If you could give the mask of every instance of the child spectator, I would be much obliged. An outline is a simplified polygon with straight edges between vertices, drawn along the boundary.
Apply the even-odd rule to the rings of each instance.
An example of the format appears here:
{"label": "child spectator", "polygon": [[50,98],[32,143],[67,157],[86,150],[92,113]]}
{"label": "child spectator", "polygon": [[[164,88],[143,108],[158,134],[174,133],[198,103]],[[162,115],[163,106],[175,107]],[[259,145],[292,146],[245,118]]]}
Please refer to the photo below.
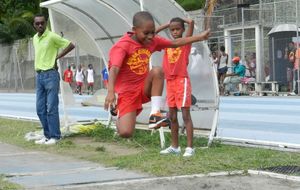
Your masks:
{"label": "child spectator", "polygon": [[[189,63],[188,60],[191,49],[191,43],[183,46],[175,48],[166,48],[165,51],[163,61],[163,68],[165,76],[167,83],[167,102],[169,109],[169,115],[171,122],[171,127],[172,145],[164,150],[161,151],[160,154],[180,154],[181,150],[178,144],[178,133],[179,125],[177,115],[178,110],[182,110],[182,115],[186,129],[187,133],[187,147],[183,156],[186,157],[193,156],[195,151],[193,148],[193,124],[191,118],[190,112],[191,100],[191,86],[190,79],[188,74],[187,67]],[[177,17],[172,19],[168,24],[163,25],[157,29],[157,33],[164,29],[169,28],[171,34],[174,39],[182,38],[185,28],[184,24],[187,23],[188,25],[188,29],[186,33],[186,37],[189,37],[193,35],[194,21],[190,19],[182,19]]]}
{"label": "child spectator", "polygon": [[108,86],[108,79],[109,75],[108,77],[108,72],[106,68],[106,67],[102,70],[101,75],[102,73],[102,80],[105,88],[109,87]]}
{"label": "child spectator", "polygon": [[77,94],[82,95],[82,88],[84,79],[84,75],[83,70],[81,65],[79,65],[77,70],[76,71],[76,93],[79,93]]}
{"label": "child spectator", "polygon": [[71,69],[71,68],[70,64],[68,67],[64,72],[64,81],[68,83],[69,83],[69,84],[71,88],[71,84],[73,80],[73,73]]}
{"label": "child spectator", "polygon": [[[142,11],[135,14],[133,18],[133,32],[129,32],[122,37],[111,49],[109,55],[109,69],[108,92],[105,101],[105,107],[106,111],[110,107],[116,107],[118,114],[118,119],[117,124],[118,134],[122,137],[128,138],[132,136],[135,127],[137,115],[142,111],[142,104],[151,101],[152,108],[149,123],[149,128],[157,128],[161,126],[168,125],[167,118],[160,113],[160,107],[162,104],[162,94],[164,79],[163,72],[160,67],[153,67],[149,72],[149,63],[150,57],[153,52],[161,50],[168,47],[178,47],[198,41],[207,39],[210,33],[209,30],[196,36],[185,38],[181,38],[171,41],[155,35],[155,26],[153,18],[149,12]],[[115,91],[118,95],[117,105],[116,106]]]}
{"label": "child spectator", "polygon": [[92,64],[90,64],[88,65],[87,74],[88,90],[88,94],[91,94],[89,93],[93,94],[94,78],[94,74],[95,72],[93,68]]}
{"label": "child spectator", "polygon": [[225,47],[223,46],[221,46],[220,49],[219,61],[218,70],[218,75],[220,94],[223,95],[224,93],[224,83],[223,85],[224,79],[228,70],[228,55],[229,54],[225,53]]}

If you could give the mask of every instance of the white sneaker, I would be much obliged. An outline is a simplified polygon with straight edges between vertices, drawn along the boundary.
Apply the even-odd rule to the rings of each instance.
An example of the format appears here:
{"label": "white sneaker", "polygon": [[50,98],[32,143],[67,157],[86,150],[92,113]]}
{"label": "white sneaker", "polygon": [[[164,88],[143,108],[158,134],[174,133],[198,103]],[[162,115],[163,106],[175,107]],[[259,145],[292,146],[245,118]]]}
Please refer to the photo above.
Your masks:
{"label": "white sneaker", "polygon": [[43,139],[37,140],[36,139],[35,144],[44,144],[50,139],[48,139],[45,137],[41,138]]}
{"label": "white sneaker", "polygon": [[52,138],[45,142],[45,145],[54,145],[55,144],[60,140]]}
{"label": "white sneaker", "polygon": [[174,148],[171,146],[167,148],[161,151],[160,150],[160,154],[164,154],[162,155],[169,154],[180,154],[181,152],[181,151],[180,147],[176,148]]}
{"label": "white sneaker", "polygon": [[194,155],[195,153],[195,149],[191,148],[192,147],[187,147],[185,150],[185,154],[184,152],[183,157],[190,157]]}

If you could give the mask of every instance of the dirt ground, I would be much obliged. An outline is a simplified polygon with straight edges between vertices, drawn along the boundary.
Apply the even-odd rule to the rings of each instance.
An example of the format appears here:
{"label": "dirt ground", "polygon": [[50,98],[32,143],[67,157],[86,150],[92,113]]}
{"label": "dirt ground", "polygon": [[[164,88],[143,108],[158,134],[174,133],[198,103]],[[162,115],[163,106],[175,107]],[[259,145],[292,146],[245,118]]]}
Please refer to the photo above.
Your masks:
{"label": "dirt ground", "polygon": [[159,179],[151,180],[147,179],[143,180],[137,180],[129,182],[114,182],[106,184],[91,184],[88,186],[83,186],[63,188],[63,189],[82,190],[80,189],[89,190],[94,190],[98,189],[105,190],[145,190],[300,190],[300,182],[293,181],[282,179],[272,178],[267,176],[255,175],[236,175],[234,176],[227,176],[207,177],[179,178]]}

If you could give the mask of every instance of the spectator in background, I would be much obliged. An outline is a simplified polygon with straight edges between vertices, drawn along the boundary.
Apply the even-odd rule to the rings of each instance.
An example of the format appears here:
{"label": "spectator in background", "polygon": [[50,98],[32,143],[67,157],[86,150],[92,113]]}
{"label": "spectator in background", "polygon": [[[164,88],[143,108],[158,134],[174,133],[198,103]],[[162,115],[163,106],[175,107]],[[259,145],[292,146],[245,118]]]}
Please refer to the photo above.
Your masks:
{"label": "spectator in background", "polygon": [[76,73],[76,65],[73,63],[69,64],[71,65],[71,70],[73,74],[73,80],[71,81],[76,81],[75,77]]}
{"label": "spectator in background", "polygon": [[71,84],[73,80],[73,73],[71,69],[71,68],[70,64],[68,67],[64,72],[64,81],[68,83],[69,83],[69,84],[71,88]]}
{"label": "spectator in background", "polygon": [[108,81],[108,73],[106,67],[101,71],[102,76],[102,80],[105,88],[107,89]]}
{"label": "spectator in background", "polygon": [[295,56],[295,60],[293,70],[293,92],[289,95],[297,95],[298,93],[298,85],[299,75],[298,75],[300,60],[300,49],[299,47],[296,51]]}
{"label": "spectator in background", "polygon": [[284,58],[286,59],[287,63],[287,76],[288,88],[291,93],[292,91],[291,95],[295,95],[295,83],[293,78],[295,77],[294,72],[294,67],[296,59],[296,50],[294,42],[289,42],[287,47],[285,49],[285,53]]}
{"label": "spectator in background", "polygon": [[87,76],[88,90],[88,94],[91,94],[89,93],[93,94],[94,78],[95,71],[94,70],[92,64],[89,64],[88,67],[87,72]]}
{"label": "spectator in background", "polygon": [[256,76],[256,53],[252,53],[250,57],[250,59],[248,67],[250,73],[250,77],[255,78]]}
{"label": "spectator in background", "polygon": [[83,70],[81,65],[79,65],[77,70],[76,71],[76,78],[75,76],[76,80],[76,93],[79,93],[77,94],[82,95],[82,89],[84,78],[85,77],[84,74]]}
{"label": "spectator in background", "polygon": [[218,58],[218,64],[219,62],[218,69],[218,77],[220,93],[222,96],[224,93],[224,79],[228,70],[228,55],[229,54],[225,53],[225,48],[226,47],[222,46],[220,48],[220,54]]}
{"label": "spectator in background", "polygon": [[212,58],[215,70],[216,71],[218,71],[219,60],[216,52],[212,52]]}
{"label": "spectator in background", "polygon": [[230,92],[233,88],[233,91],[237,91],[237,86],[240,82],[241,84],[241,80],[245,75],[245,66],[240,63],[240,58],[236,56],[232,59],[233,65],[233,73],[227,74],[226,74],[224,82],[225,88],[225,95],[230,95]]}

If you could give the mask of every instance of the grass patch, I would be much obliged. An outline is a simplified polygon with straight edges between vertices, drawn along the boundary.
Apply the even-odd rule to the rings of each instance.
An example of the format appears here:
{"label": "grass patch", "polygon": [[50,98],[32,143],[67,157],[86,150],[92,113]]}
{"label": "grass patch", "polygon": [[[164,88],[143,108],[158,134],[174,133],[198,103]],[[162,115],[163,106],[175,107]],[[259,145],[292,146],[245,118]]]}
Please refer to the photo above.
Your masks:
{"label": "grass patch", "polygon": [[[64,139],[54,146],[50,146],[36,145],[32,142],[25,141],[24,136],[27,132],[37,130],[39,125],[38,123],[0,119],[0,141],[7,143],[16,145],[27,149],[45,151],[57,154],[64,155],[100,163],[109,166],[115,166],[149,173],[158,176],[181,175],[222,171],[245,170],[287,165],[299,165],[300,161],[300,153],[283,152],[271,150],[255,148],[249,148],[225,145],[218,142],[214,143],[211,148],[203,148],[207,143],[207,139],[203,138],[194,138],[194,145],[196,148],[196,155],[191,158],[184,158],[181,156],[163,156],[159,155],[160,147],[159,132],[152,135],[150,131],[136,130],[134,137],[129,140],[114,136],[114,130],[105,128],[99,124],[93,130],[89,130],[84,134],[74,135]],[[186,141],[185,136],[180,136],[180,145],[183,150],[186,146]],[[166,144],[170,145],[170,134],[166,134]]]}
{"label": "grass patch", "polygon": [[5,177],[2,175],[0,175],[0,190],[19,190],[23,189],[22,187],[16,184],[11,183],[5,180]]}

